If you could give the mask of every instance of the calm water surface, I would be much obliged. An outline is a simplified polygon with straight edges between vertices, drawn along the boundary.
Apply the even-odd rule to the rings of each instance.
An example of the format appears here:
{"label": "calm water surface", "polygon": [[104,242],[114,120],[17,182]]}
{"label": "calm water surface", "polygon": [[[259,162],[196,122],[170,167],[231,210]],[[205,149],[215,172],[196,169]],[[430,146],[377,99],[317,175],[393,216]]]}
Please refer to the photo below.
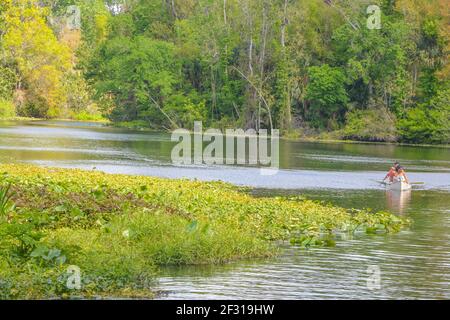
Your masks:
{"label": "calm water surface", "polygon": [[[415,222],[410,229],[394,235],[360,235],[338,242],[335,248],[316,248],[307,250],[286,245],[281,256],[272,260],[238,262],[224,266],[170,268],[163,269],[158,287],[164,299],[206,299],[213,298],[230,299],[344,299],[363,298],[450,299],[450,149],[445,148],[336,143],[312,143],[285,141],[280,142],[281,169],[276,176],[260,176],[258,168],[219,166],[173,166],[170,161],[170,153],[173,145],[168,134],[135,132],[103,127],[99,125],[68,122],[0,122],[0,162],[24,162],[48,166],[72,167],[101,170],[108,172],[209,180],[222,180],[237,184],[253,186],[256,196],[300,195],[350,208],[371,208],[375,210],[387,210],[410,218]],[[415,186],[411,192],[386,192],[376,181],[383,177],[388,167],[396,159],[407,168],[411,180],[424,183]],[[379,289],[371,290],[367,288],[367,269],[370,265],[380,268],[381,284]]]}

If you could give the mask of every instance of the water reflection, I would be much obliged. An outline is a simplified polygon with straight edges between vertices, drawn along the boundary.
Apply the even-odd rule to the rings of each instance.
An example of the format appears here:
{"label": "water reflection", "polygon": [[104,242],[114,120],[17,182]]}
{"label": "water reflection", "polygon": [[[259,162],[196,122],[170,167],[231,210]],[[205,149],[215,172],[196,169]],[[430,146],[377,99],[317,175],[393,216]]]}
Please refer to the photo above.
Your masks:
{"label": "water reflection", "polygon": [[[450,195],[450,149],[446,148],[340,143],[336,144],[280,141],[281,171],[275,177],[260,177],[258,169],[237,167],[175,167],[170,164],[170,153],[173,145],[168,134],[134,132],[80,123],[34,122],[19,124],[0,124],[0,162],[28,162],[46,165],[104,170],[108,172],[162,176],[174,178],[186,177],[213,180],[219,179],[230,182],[268,188],[254,191],[255,195],[274,196],[300,195],[348,208],[370,208],[374,211],[386,210],[409,216],[413,222],[411,229],[394,235],[359,235],[337,242],[336,248],[319,248],[308,250],[287,246],[283,255],[274,260],[242,262],[221,266],[183,268],[163,270],[159,288],[168,294],[167,298],[232,298],[236,299],[329,298],[450,298]],[[411,181],[423,181],[424,184],[404,192],[387,191],[376,182],[370,180],[380,180],[394,160],[398,160],[409,169],[408,174]],[[382,273],[382,290],[369,292],[365,284],[367,265],[379,265]]]}
{"label": "water reflection", "polygon": [[[15,160],[32,161],[50,159],[53,154],[58,153],[60,149],[71,149],[71,160],[85,160],[89,158],[84,149],[92,150],[94,160],[98,159],[94,151],[118,151],[125,154],[120,157],[134,161],[138,159],[157,160],[170,165],[170,153],[175,143],[171,141],[168,133],[130,131],[93,124],[70,122],[25,122],[13,124],[0,121],[0,158],[16,152]],[[416,147],[379,144],[329,143],[317,143],[280,140],[280,164],[282,169],[360,172],[378,172],[387,170],[394,160],[398,160],[411,172],[429,172],[450,173],[450,148],[434,147]],[[18,151],[27,151],[22,156]],[[80,149],[80,154],[75,153],[76,149]]]}
{"label": "water reflection", "polygon": [[[308,197],[319,200],[326,200],[345,207],[369,207],[376,211],[383,210],[399,210],[413,220],[412,228],[397,234],[378,234],[374,235],[356,234],[345,241],[337,241],[337,246],[333,248],[313,248],[308,250],[289,246],[284,247],[284,254],[275,259],[266,261],[241,262],[206,269],[194,267],[162,269],[159,288],[163,293],[160,299],[450,299],[450,236],[448,232],[450,225],[450,197],[444,192],[414,190],[400,194],[366,190],[357,192],[341,190],[339,192],[311,190],[306,192]],[[379,266],[381,274],[381,289],[369,290],[366,285],[367,267],[373,265]],[[271,193],[279,195],[284,192],[279,190]],[[267,195],[268,190],[261,190],[262,194]],[[292,189],[289,194],[295,194]]]}
{"label": "water reflection", "polygon": [[397,213],[401,215],[405,214],[406,209],[408,208],[411,201],[412,190],[406,190],[402,191],[394,190],[386,190],[386,196],[387,208],[392,212]]}

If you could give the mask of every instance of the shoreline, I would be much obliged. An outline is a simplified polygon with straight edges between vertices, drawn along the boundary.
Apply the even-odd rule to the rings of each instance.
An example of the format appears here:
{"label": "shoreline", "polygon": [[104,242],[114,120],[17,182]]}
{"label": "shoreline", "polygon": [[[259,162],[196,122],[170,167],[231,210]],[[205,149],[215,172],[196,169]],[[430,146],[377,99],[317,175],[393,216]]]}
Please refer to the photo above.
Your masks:
{"label": "shoreline", "polygon": [[13,122],[24,121],[34,122],[43,121],[52,121],[71,122],[92,123],[97,123],[110,124],[111,122],[112,121],[106,119],[98,120],[79,120],[67,118],[62,118],[48,119],[42,118],[22,117],[13,117],[1,118],[0,116],[0,122],[5,122],[9,121]]}
{"label": "shoreline", "polygon": [[[341,143],[350,144],[358,144],[381,145],[403,146],[408,147],[414,147],[441,148],[445,149],[450,148],[450,144],[425,144],[415,143],[393,142],[371,141],[352,140],[330,139],[325,139],[314,136],[306,136],[301,138],[291,137],[287,136],[281,136],[280,140],[295,142],[317,143],[332,144],[337,144]],[[160,133],[162,132],[169,133],[169,131],[158,130],[146,127],[131,127],[115,123],[107,119],[95,121],[94,120],[90,120],[58,119],[45,119],[39,118],[17,117],[11,118],[0,118],[0,122],[15,121],[28,121],[32,122],[45,121],[78,122],[83,123],[91,123],[102,124],[109,127],[118,128],[134,131]]]}
{"label": "shoreline", "polygon": [[370,141],[350,140],[328,139],[322,139],[313,137],[297,138],[282,137],[279,139],[290,141],[306,142],[317,143],[328,143],[332,144],[335,143],[358,144],[382,145],[402,146],[413,147],[423,147],[446,148],[450,148],[450,144],[415,144],[411,143],[393,142],[380,142]]}

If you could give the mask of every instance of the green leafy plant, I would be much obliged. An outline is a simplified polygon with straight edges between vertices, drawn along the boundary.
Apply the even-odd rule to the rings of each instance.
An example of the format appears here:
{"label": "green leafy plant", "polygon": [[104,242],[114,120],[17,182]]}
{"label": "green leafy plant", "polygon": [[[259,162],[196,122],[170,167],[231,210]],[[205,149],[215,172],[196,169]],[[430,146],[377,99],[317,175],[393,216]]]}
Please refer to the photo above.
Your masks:
{"label": "green leafy plant", "polygon": [[397,135],[395,125],[395,117],[389,110],[378,107],[373,107],[367,110],[353,110],[346,115],[346,125],[341,132],[341,138],[354,140],[371,141],[383,141],[392,142],[397,140]]}
{"label": "green leafy plant", "polygon": [[[384,212],[372,212],[368,210],[350,210],[298,197],[252,197],[246,188],[238,188],[222,182],[204,182],[106,174],[79,170],[50,169],[27,165],[0,164],[0,172],[4,172],[15,191],[14,201],[21,206],[9,223],[0,223],[0,280],[0,291],[10,292],[14,289],[16,293],[6,294],[5,298],[65,298],[76,294],[82,297],[104,296],[131,297],[150,297],[158,266],[217,264],[241,259],[270,257],[277,253],[279,241],[288,241],[300,248],[334,246],[339,234],[396,232],[408,225],[406,219]],[[74,293],[65,287],[68,265],[77,265],[83,270],[82,289]]]}
{"label": "green leafy plant", "polygon": [[61,265],[65,263],[67,258],[66,257],[61,251],[60,249],[56,248],[48,248],[47,246],[43,245],[39,245],[30,253],[30,257],[31,257],[44,262],[51,263],[58,265]]}
{"label": "green leafy plant", "polygon": [[15,209],[15,205],[11,199],[12,195],[10,191],[11,185],[9,184],[10,185],[0,187],[0,218],[3,219],[7,218],[8,215]]}
{"label": "green leafy plant", "polygon": [[28,257],[30,253],[34,250],[43,236],[42,232],[35,230],[35,226],[31,223],[18,223],[14,222],[6,225],[1,229],[1,238],[10,241],[15,245],[12,247],[14,255],[20,258],[24,258]]}
{"label": "green leafy plant", "polygon": [[[15,107],[13,103],[11,101],[7,100],[4,99],[0,97],[0,118],[10,118],[15,116]],[[0,81],[1,83],[1,78]],[[1,92],[1,87],[0,90]]]}

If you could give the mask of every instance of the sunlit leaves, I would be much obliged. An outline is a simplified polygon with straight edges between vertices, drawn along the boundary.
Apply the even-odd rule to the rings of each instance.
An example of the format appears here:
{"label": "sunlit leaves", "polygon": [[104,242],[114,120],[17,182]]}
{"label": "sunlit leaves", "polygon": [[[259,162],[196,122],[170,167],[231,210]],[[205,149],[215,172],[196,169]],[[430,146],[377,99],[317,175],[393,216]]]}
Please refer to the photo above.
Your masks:
{"label": "sunlit leaves", "polygon": [[46,18],[49,13],[47,9],[39,6],[37,1],[20,0],[12,3],[2,15],[6,30],[3,37],[4,58],[14,62],[18,69],[27,89],[27,99],[26,103],[30,105],[45,104],[45,107],[35,108],[35,116],[52,117],[59,115],[59,106],[65,103],[66,97],[62,86],[64,73],[71,67],[70,60],[70,52],[69,48],[61,44],[47,24]]}

